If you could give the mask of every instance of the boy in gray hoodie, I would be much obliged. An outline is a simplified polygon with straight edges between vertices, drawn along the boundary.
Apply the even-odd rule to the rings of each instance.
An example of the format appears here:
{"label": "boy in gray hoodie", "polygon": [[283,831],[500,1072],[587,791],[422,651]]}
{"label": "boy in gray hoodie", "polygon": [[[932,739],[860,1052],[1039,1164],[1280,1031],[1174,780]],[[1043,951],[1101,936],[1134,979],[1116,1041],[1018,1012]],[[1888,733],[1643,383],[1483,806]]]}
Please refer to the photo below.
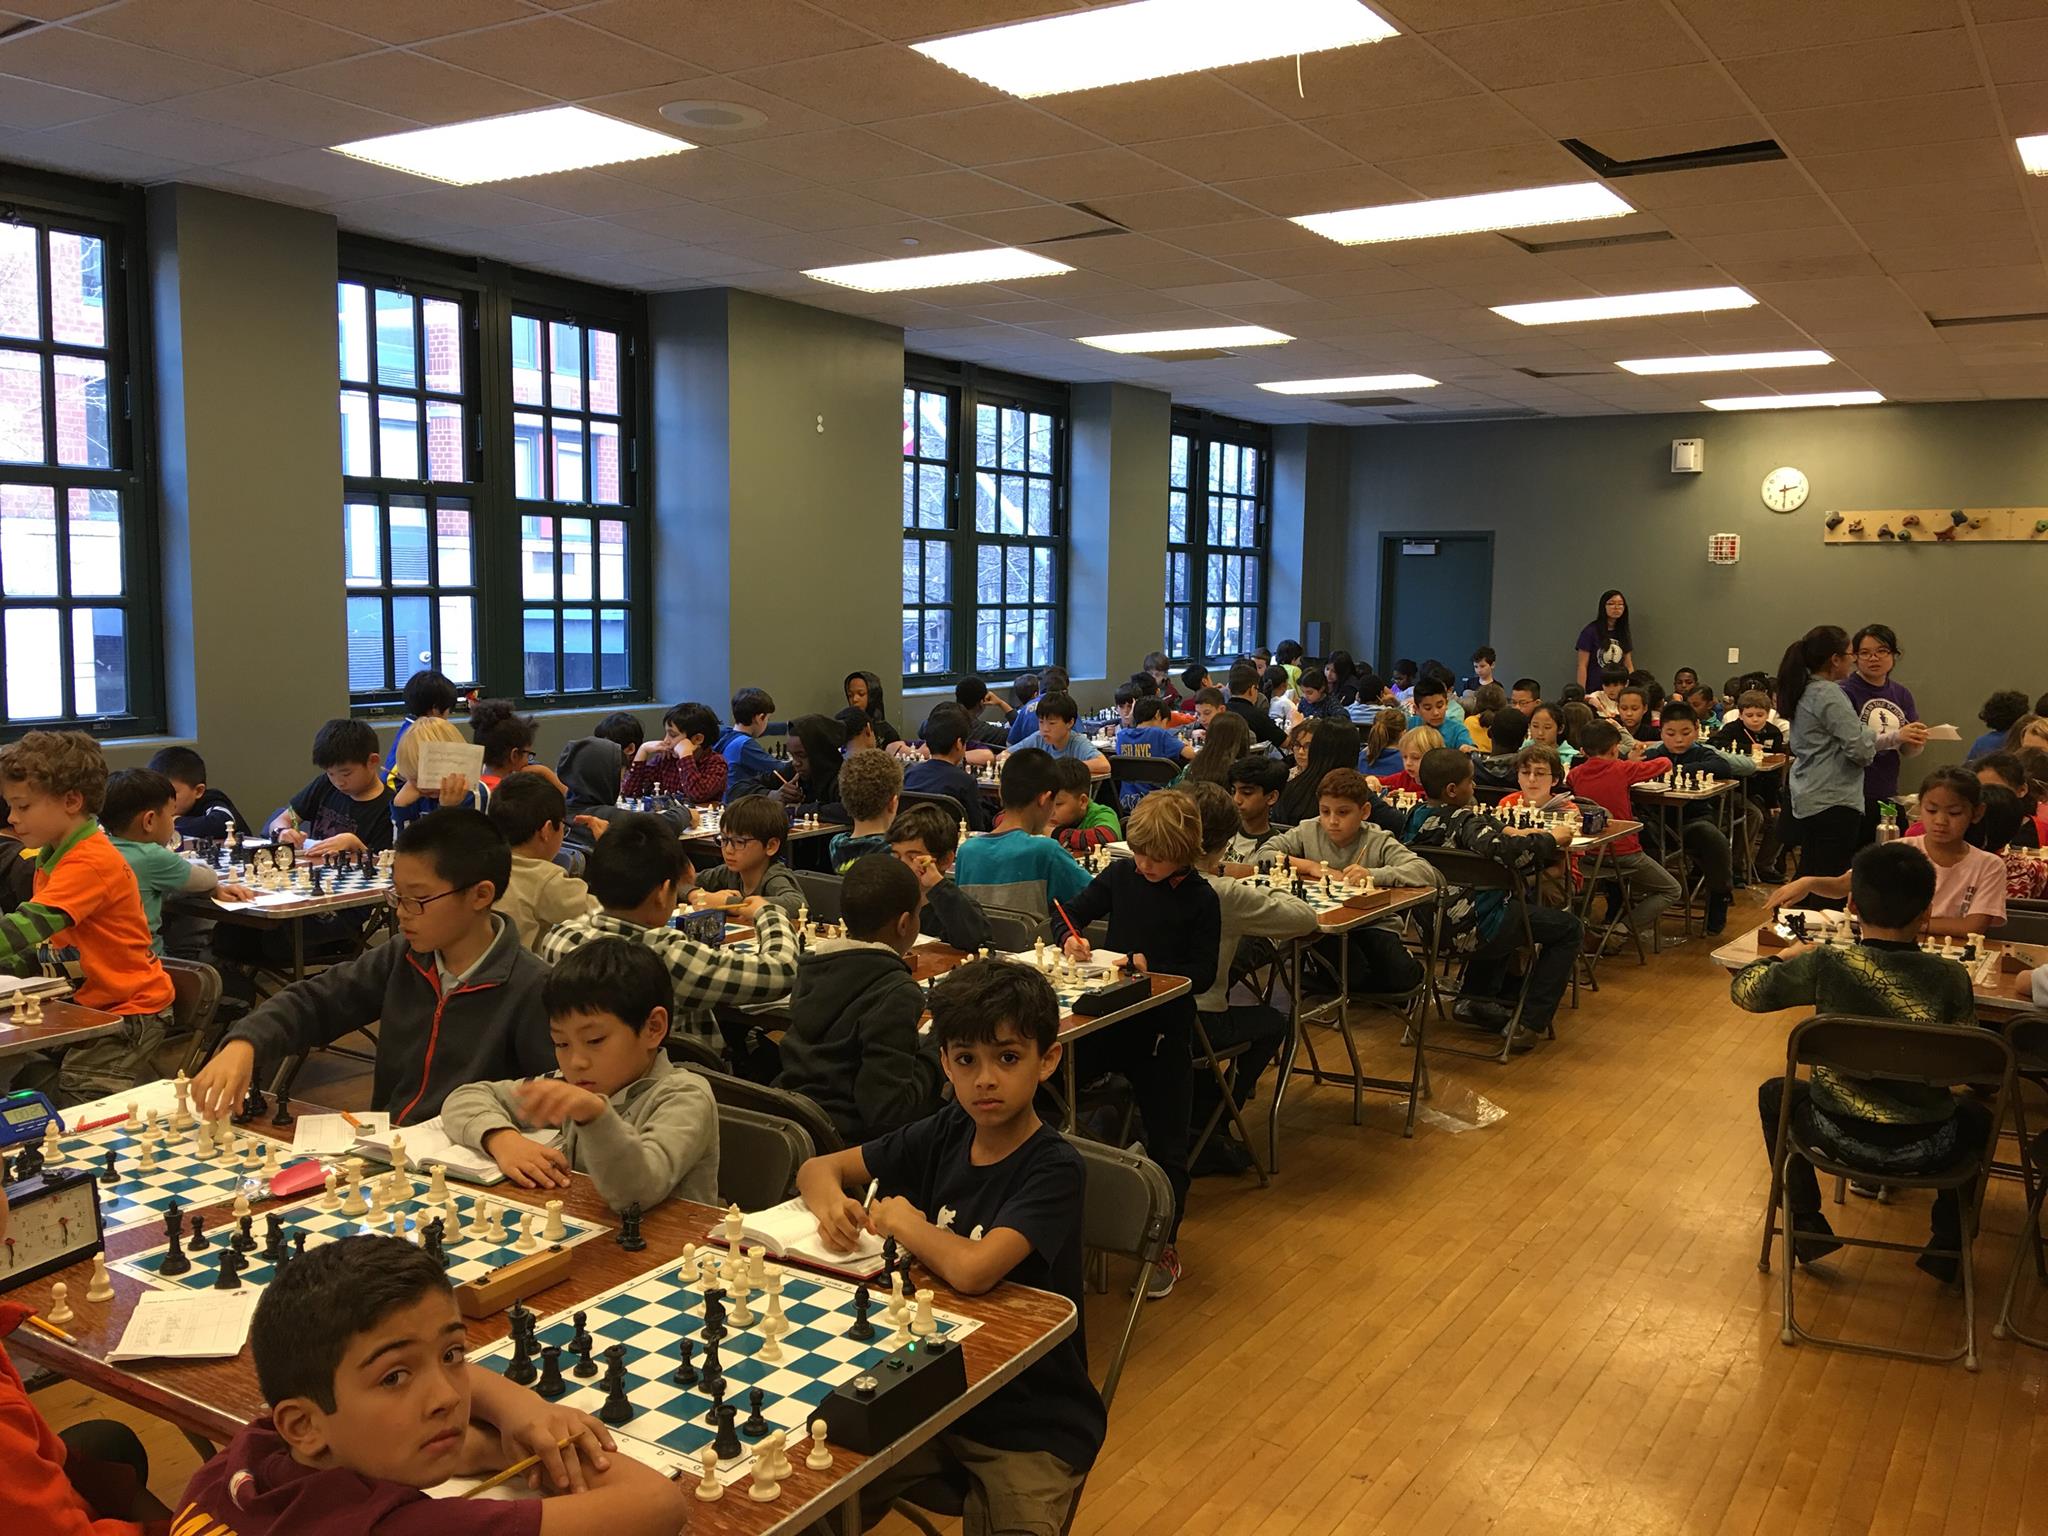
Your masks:
{"label": "boy in gray hoodie", "polygon": [[[542,990],[558,1069],[556,1076],[463,1085],[449,1095],[442,1109],[443,1126],[452,1139],[487,1153],[512,1182],[524,1188],[567,1187],[571,1170],[589,1175],[601,1197],[617,1212],[637,1204],[644,1211],[673,1196],[705,1204],[716,1204],[719,1149],[716,1104],[703,1076],[671,1066],[663,1047],[668,1034],[671,985],[665,966],[651,950],[622,938],[603,938],[573,950],[549,976]],[[522,1133],[521,1128],[552,1127],[561,1131],[558,1145],[544,1146]]]}

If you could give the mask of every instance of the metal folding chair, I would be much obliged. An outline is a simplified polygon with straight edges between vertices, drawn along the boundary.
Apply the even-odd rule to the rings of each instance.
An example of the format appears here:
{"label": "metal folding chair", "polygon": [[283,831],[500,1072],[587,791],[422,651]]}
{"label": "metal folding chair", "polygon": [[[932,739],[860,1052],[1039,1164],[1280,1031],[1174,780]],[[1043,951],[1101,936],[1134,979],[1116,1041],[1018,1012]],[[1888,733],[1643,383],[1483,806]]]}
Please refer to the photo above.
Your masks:
{"label": "metal folding chair", "polygon": [[785,1201],[795,1192],[796,1171],[814,1152],[813,1143],[800,1125],[778,1116],[758,1113],[735,1105],[718,1104],[719,1163],[718,1185],[721,1198],[748,1211],[761,1210]]}
{"label": "metal folding chair", "polygon": [[2048,1339],[2022,1331],[2014,1319],[2014,1305],[2022,1272],[2031,1260],[2039,1282],[2048,1285],[2048,1258],[2041,1241],[2041,1215],[2044,1193],[2048,1193],[2048,1177],[2044,1177],[2043,1158],[2048,1155],[2048,1134],[2037,1140],[2027,1122],[2024,1084],[2048,1087],[2048,1014],[2030,1013],[2013,1018],[2006,1026],[2005,1037],[2013,1052],[2015,1078],[2011,1100],[2022,1178],[2026,1193],[2027,1217],[2014,1251],[1993,1333],[1996,1338],[2011,1337],[2036,1348],[2048,1349]]}
{"label": "metal folding chair", "polygon": [[1253,1162],[1261,1188],[1268,1186],[1269,1178],[1264,1162],[1259,1156],[1234,1092],[1237,1074],[1237,1063],[1249,1047],[1241,1042],[1219,1052],[1211,1040],[1198,1012],[1194,1015],[1195,1051],[1194,1070],[1211,1072],[1220,1098],[1188,1152],[1190,1166],[1197,1160],[1227,1113]]}
{"label": "metal folding chair", "polygon": [[833,1122],[816,1103],[805,1095],[756,1082],[704,1066],[694,1060],[683,1062],[686,1069],[700,1073],[709,1083],[715,1100],[721,1107],[733,1107],[791,1122],[801,1129],[817,1152],[827,1153],[842,1150],[845,1144]]}
{"label": "metal folding chair", "polygon": [[[1418,846],[1414,851],[1443,876],[1444,884],[1439,893],[1435,931],[1443,934],[1450,906],[1459,891],[1499,891],[1507,904],[1505,920],[1514,927],[1517,950],[1529,954],[1532,964],[1524,970],[1497,1052],[1490,1047],[1483,1051],[1460,1045],[1435,1042],[1431,1048],[1448,1053],[1508,1061],[1527,1004],[1536,946],[1529,920],[1527,903],[1535,898],[1515,871],[1497,858],[1460,849]],[[1545,1038],[1555,1039],[1554,1021],[1544,1027]],[[1447,968],[1452,957],[1444,956]]]}
{"label": "metal folding chair", "polygon": [[166,956],[161,960],[174,985],[173,1017],[174,1029],[190,1034],[190,1043],[179,1069],[188,1075],[195,1071],[215,1046],[215,1024],[222,991],[221,977],[211,964]]}
{"label": "metal folding chair", "polygon": [[841,897],[842,877],[825,872],[797,869],[793,869],[792,873],[802,891],[811,922],[838,923],[841,918]]}

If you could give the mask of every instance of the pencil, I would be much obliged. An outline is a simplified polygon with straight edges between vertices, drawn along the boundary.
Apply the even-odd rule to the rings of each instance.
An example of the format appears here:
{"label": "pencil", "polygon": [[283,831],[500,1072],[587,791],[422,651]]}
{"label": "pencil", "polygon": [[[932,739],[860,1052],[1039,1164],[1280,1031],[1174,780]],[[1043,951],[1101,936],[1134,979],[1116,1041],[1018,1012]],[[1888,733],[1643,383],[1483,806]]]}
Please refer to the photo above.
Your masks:
{"label": "pencil", "polygon": [[76,1344],[76,1338],[38,1315],[31,1313],[25,1319],[29,1324],[48,1335],[60,1341],[71,1344]]}
{"label": "pencil", "polygon": [[73,1127],[70,1134],[79,1134],[103,1128],[123,1122],[126,1118],[125,1114],[116,1114]]}
{"label": "pencil", "polygon": [[1082,936],[1058,900],[1054,899],[1052,904],[1073,937],[1079,940]]}
{"label": "pencil", "polygon": [[[537,1453],[515,1462],[462,1494],[461,1498],[470,1498],[496,1487],[524,1473],[540,1463],[543,1458]],[[564,1449],[571,1444],[570,1438],[564,1438],[558,1442],[557,1449]]]}
{"label": "pencil", "polygon": [[349,1112],[345,1110],[339,1110],[340,1117],[353,1129],[359,1132],[362,1130],[362,1122]]}

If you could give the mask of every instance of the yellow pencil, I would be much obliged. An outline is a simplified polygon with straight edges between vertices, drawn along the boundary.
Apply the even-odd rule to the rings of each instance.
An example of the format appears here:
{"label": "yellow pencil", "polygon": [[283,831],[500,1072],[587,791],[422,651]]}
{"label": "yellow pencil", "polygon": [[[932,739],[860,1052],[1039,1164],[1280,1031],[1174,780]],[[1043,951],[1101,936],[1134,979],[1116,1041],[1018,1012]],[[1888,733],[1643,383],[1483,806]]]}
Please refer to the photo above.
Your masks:
{"label": "yellow pencil", "polygon": [[345,1110],[337,1111],[348,1126],[358,1131],[362,1130],[362,1123],[352,1114]]}
{"label": "yellow pencil", "polygon": [[[514,1463],[463,1493],[460,1497],[470,1498],[496,1487],[531,1469],[542,1461],[542,1456],[536,1453]],[[568,1437],[558,1441],[558,1450],[566,1448],[572,1443]]]}
{"label": "yellow pencil", "polygon": [[66,1343],[74,1344],[78,1341],[67,1332],[37,1315],[29,1314],[26,1319],[29,1324],[48,1335]]}

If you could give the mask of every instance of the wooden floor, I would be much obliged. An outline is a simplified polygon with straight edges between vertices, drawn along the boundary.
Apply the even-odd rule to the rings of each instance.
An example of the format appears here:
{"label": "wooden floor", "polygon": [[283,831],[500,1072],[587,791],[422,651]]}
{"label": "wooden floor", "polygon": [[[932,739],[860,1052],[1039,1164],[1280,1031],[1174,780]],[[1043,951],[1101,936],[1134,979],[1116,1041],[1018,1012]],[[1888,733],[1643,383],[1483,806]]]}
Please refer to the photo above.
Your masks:
{"label": "wooden floor", "polygon": [[[1262,1192],[1252,1180],[1197,1180],[1181,1244],[1186,1276],[1171,1298],[1146,1308],[1075,1531],[1130,1536],[1400,1532],[1942,1532],[2048,1531],[2048,1355],[1989,1337],[2022,1210],[2017,1183],[1993,1185],[1980,1249],[1982,1370],[1892,1362],[1778,1341],[1778,1277],[1755,1269],[1766,1177],[1755,1085],[1780,1068],[1790,1016],[1740,1014],[1699,940],[1637,968],[1630,958],[1605,965],[1602,991],[1559,1017],[1559,1040],[1508,1066],[1441,1057],[1432,1104],[1449,1118],[1403,1141],[1390,1101],[1368,1102],[1366,1125],[1350,1125],[1350,1095],[1328,1087],[1299,1092],[1283,1116],[1283,1172]],[[1961,1301],[1895,1254],[1855,1254],[1797,1277],[1808,1323],[1922,1346],[1960,1328]],[[1925,1198],[1883,1207],[1855,1198],[1830,1212],[1838,1227],[1919,1242],[1926,1232]],[[175,1497],[194,1462],[180,1438],[150,1434],[159,1494]],[[1088,1307],[1094,1360],[1106,1358],[1126,1304],[1121,1285]],[[61,1385],[40,1399],[57,1422],[108,1409]],[[1477,1095],[1505,1116],[1468,1131]],[[1750,897],[1731,926],[1756,920]]]}

